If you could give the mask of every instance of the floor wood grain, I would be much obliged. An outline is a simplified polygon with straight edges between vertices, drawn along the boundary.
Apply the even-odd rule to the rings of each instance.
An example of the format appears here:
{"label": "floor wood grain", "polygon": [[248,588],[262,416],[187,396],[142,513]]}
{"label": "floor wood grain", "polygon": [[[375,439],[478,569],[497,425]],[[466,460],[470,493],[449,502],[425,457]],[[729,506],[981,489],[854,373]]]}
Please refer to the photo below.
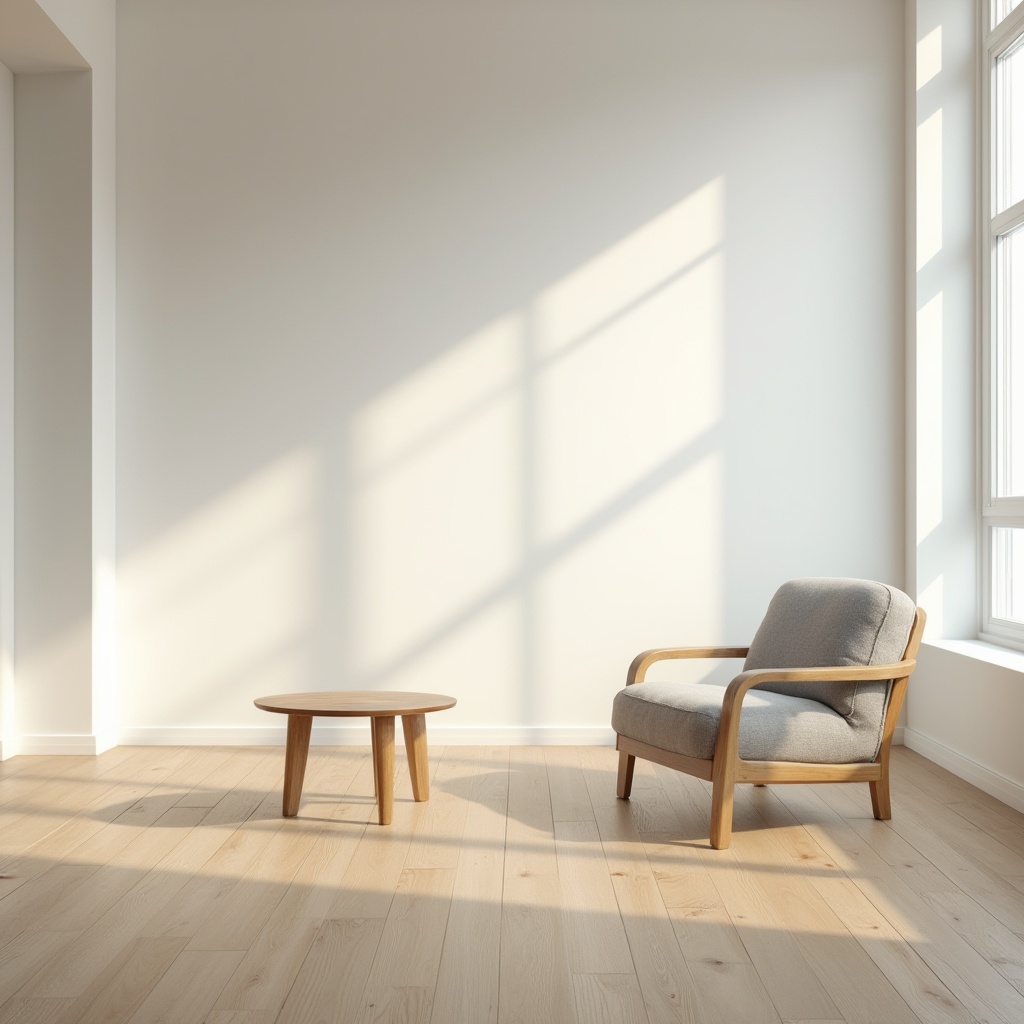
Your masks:
{"label": "floor wood grain", "polygon": [[635,1022],[639,1024],[881,1024],[1015,1024],[1024,1019],[1024,816],[902,747],[893,752],[893,820],[874,821],[866,785],[739,787],[731,849],[716,852],[708,847],[709,785],[639,761],[630,802],[615,799],[616,752],[606,748],[449,747],[430,751],[430,801],[415,804],[404,759],[398,751],[393,823],[377,826],[369,748],[312,747],[299,816],[280,817],[283,751],[275,748],[123,748],[93,758],[19,757],[0,764],[0,1023],[7,1024],[137,1024],[160,1021],[230,1024],[403,1021],[442,1024]]}

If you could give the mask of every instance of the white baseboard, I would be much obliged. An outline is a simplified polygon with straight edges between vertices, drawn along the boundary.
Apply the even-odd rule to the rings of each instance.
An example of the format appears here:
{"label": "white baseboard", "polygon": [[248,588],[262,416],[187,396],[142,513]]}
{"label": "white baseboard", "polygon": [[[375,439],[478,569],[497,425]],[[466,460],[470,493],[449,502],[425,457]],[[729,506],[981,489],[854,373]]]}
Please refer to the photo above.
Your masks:
{"label": "white baseboard", "polygon": [[0,762],[14,756],[20,752],[16,740],[13,737],[5,739],[0,739]]}
{"label": "white baseboard", "polygon": [[22,734],[17,741],[17,753],[23,755],[95,755],[115,744],[103,746],[97,736],[89,734],[26,735]]}
{"label": "white baseboard", "polygon": [[904,745],[905,741],[905,726],[896,726],[894,732],[892,741],[893,745]]}
{"label": "white baseboard", "polygon": [[1024,786],[984,767],[937,741],[908,727],[903,738],[906,746],[1011,807],[1024,813]]}
{"label": "white baseboard", "polygon": [[96,748],[96,753],[99,754],[116,747],[120,744],[120,738],[118,733],[110,731],[105,733],[97,734],[95,738]]}
{"label": "white baseboard", "polygon": [[[611,727],[589,726],[433,726],[427,716],[428,741],[434,745],[482,745],[486,746],[539,745],[614,745],[615,735]],[[263,745],[281,745],[285,742],[286,728],[282,726],[250,727],[215,727],[127,728],[120,733],[121,745],[176,745],[180,746]],[[315,718],[311,736],[311,745],[369,746],[370,742],[368,723],[337,725],[320,723],[324,720]]]}

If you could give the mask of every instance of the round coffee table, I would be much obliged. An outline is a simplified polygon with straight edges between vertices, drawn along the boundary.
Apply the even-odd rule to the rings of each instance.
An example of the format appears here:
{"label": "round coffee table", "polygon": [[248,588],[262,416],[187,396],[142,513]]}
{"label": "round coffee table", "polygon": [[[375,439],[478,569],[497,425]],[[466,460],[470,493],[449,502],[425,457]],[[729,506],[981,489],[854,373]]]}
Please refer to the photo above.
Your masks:
{"label": "round coffee table", "polygon": [[374,778],[379,824],[384,825],[391,823],[393,806],[395,715],[401,715],[414,797],[415,801],[426,801],[429,796],[425,713],[451,708],[457,703],[455,698],[439,694],[395,691],[337,691],[284,694],[258,698],[253,703],[265,711],[288,714],[282,814],[286,817],[295,816],[299,808],[313,717],[370,717]]}

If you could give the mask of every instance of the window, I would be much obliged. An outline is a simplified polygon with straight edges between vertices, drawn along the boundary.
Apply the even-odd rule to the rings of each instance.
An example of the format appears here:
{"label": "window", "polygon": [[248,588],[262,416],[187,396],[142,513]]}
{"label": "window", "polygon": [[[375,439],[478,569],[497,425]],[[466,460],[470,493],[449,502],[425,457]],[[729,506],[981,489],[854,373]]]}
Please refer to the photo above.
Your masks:
{"label": "window", "polygon": [[982,522],[982,636],[1024,647],[1024,7],[1021,0],[990,0],[991,27],[984,42],[982,171],[983,247],[982,259],[984,400],[984,456]]}

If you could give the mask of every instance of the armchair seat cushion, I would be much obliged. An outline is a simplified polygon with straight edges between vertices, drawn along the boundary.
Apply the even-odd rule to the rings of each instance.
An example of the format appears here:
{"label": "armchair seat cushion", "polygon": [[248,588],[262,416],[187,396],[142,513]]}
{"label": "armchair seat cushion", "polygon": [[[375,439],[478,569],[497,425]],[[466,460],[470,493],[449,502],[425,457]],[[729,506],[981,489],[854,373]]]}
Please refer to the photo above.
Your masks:
{"label": "armchair seat cushion", "polygon": [[[864,722],[858,715],[846,717],[819,701],[755,688],[745,695],[740,718],[739,757],[753,761],[783,761],[831,764],[870,762],[877,756],[882,736],[882,722],[880,716]],[[658,748],[704,760],[713,758],[722,710],[723,687],[713,684],[649,681],[620,690],[613,701],[612,726],[616,733]]]}

